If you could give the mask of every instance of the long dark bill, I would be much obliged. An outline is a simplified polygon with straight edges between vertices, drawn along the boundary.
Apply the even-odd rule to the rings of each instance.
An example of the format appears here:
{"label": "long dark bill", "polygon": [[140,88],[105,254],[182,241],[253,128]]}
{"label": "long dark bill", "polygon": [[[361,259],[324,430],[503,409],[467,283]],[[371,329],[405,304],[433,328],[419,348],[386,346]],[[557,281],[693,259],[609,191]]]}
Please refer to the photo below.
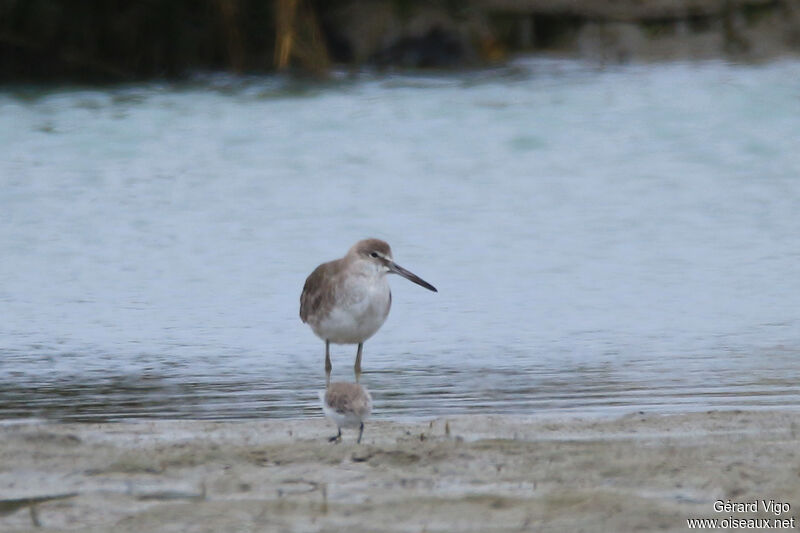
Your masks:
{"label": "long dark bill", "polygon": [[391,273],[392,272],[398,274],[407,279],[429,290],[434,292],[438,292],[436,288],[432,285],[411,272],[391,261],[388,266]]}

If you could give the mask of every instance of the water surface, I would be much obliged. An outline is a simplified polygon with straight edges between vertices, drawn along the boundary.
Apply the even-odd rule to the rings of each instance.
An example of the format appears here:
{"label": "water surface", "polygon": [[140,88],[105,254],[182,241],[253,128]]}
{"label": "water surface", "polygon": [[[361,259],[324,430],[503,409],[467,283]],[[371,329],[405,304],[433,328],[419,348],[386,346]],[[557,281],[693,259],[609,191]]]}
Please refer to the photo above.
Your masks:
{"label": "water surface", "polygon": [[[319,262],[341,256],[354,241],[370,235],[388,240],[398,262],[437,286],[437,295],[395,276],[393,309],[386,324],[365,346],[363,379],[376,397],[376,416],[394,417],[472,412],[523,413],[559,412],[596,413],[800,406],[800,62],[788,61],[765,65],[667,64],[600,69],[580,63],[529,60],[495,71],[454,75],[365,75],[314,86],[277,78],[209,78],[186,85],[149,84],[108,89],[4,89],[0,98],[0,416],[81,420],[156,417],[229,418],[293,417],[319,413],[315,392],[324,386],[324,346],[298,318],[299,294],[306,276]],[[334,346],[334,379],[352,379],[355,346]]]}

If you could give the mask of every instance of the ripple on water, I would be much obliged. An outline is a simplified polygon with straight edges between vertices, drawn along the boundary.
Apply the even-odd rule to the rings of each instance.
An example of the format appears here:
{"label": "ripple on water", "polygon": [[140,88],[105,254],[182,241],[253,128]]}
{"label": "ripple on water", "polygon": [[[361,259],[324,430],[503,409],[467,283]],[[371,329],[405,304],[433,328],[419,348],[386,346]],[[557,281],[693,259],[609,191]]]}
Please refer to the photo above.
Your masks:
{"label": "ripple on water", "polygon": [[[426,416],[479,411],[505,413],[655,411],[796,406],[800,395],[800,324],[798,317],[800,226],[800,166],[797,61],[745,66],[720,63],[637,65],[608,69],[573,62],[524,60],[505,69],[449,75],[337,75],[329,84],[315,85],[286,78],[210,77],[175,86],[164,83],[106,89],[42,90],[31,88],[0,92],[0,280],[0,418],[36,417],[65,420],[293,417],[320,414],[315,393],[324,383],[322,343],[297,318],[298,296],[306,275],[321,261],[338,257],[357,239],[374,235],[391,243],[397,261],[437,285],[435,295],[393,278],[394,303],[388,322],[365,346],[364,378],[376,401],[375,417]],[[355,349],[334,347],[334,373],[349,380]]]}

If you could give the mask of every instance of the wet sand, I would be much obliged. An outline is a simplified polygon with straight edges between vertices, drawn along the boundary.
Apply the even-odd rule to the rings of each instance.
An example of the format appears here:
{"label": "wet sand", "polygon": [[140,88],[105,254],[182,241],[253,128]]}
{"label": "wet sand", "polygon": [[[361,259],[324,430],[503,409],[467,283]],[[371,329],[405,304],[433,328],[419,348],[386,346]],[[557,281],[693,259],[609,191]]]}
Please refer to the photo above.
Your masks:
{"label": "wet sand", "polygon": [[746,513],[714,512],[715,500],[739,502],[774,499],[792,506],[778,518],[789,519],[800,509],[800,413],[793,411],[722,412],[670,415],[634,414],[618,418],[591,419],[472,415],[402,423],[374,420],[367,424],[362,445],[355,445],[356,432],[345,430],[342,444],[326,442],[336,429],[323,418],[234,422],[174,421],[97,424],[10,423],[0,428],[0,531],[235,532],[307,531],[311,532],[588,531],[687,530],[687,518],[776,517],[768,512]]}

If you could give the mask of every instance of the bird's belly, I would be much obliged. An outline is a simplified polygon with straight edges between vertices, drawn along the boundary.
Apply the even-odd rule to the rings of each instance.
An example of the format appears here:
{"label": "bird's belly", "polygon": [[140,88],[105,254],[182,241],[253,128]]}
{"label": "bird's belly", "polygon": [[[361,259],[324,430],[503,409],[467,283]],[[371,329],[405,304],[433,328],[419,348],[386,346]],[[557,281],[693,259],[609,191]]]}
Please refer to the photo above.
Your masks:
{"label": "bird's belly", "polygon": [[340,428],[358,428],[363,421],[367,418],[367,415],[363,416],[359,416],[357,413],[347,412],[343,413],[335,411],[326,405],[323,405],[323,413]]}
{"label": "bird's belly", "polygon": [[384,291],[374,291],[366,297],[358,300],[353,300],[333,307],[328,315],[319,321],[313,329],[318,336],[333,343],[342,344],[354,344],[363,342],[375,334],[385,321],[390,309],[390,294],[388,289]]}

